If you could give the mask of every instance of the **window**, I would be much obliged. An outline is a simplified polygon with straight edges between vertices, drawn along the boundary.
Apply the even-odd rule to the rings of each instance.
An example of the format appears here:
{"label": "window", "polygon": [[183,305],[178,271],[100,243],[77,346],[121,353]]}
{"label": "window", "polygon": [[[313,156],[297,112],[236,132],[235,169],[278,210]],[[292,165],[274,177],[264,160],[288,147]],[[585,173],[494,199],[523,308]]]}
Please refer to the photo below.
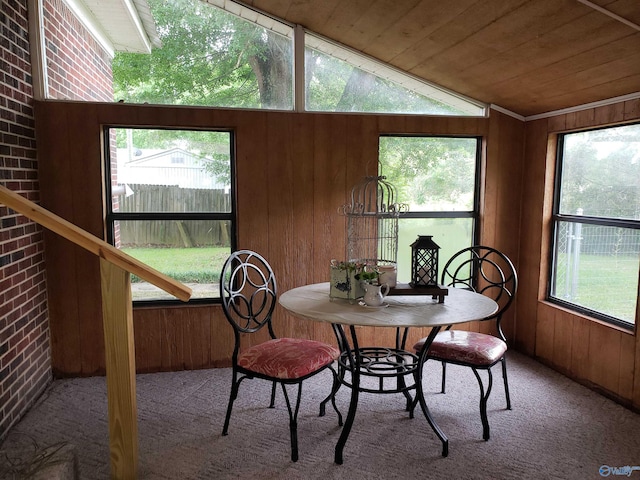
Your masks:
{"label": "window", "polygon": [[409,283],[411,275],[411,245],[419,235],[432,235],[434,240],[441,248],[439,252],[440,272],[448,258],[461,249],[473,245],[477,228],[479,193],[480,138],[471,137],[395,136],[381,136],[379,142],[380,173],[397,188],[398,202],[408,204],[409,212],[400,216],[398,227],[398,282]]}
{"label": "window", "polygon": [[[233,161],[233,133],[228,131],[159,130],[112,127],[105,129],[105,145],[109,145],[106,170],[110,175],[105,189],[111,200],[107,202],[107,231],[108,241],[123,251],[167,275],[191,287],[194,301],[208,301],[219,297],[219,274],[234,245],[235,219],[232,183]],[[132,293],[134,301],[177,301],[174,297],[132,275]]]}
{"label": "window", "polygon": [[437,115],[484,115],[484,106],[403,72],[395,69],[390,66],[311,33],[305,31],[305,110],[313,111],[424,114]]}
{"label": "window", "polygon": [[[244,5],[226,0],[195,1],[191,0],[148,0],[162,47],[153,49],[150,54],[117,52],[113,61],[114,100],[136,103],[199,105],[233,108],[250,108],[307,111],[387,113],[482,116],[486,110],[485,105],[420,79],[353,50],[300,28],[296,28]],[[306,48],[294,50],[294,39]],[[300,73],[300,78],[294,79],[294,70]]]}
{"label": "window", "polygon": [[112,63],[115,101],[143,103],[293,110],[293,28],[235,4],[228,5],[236,14],[198,0],[148,0],[162,47],[153,49],[151,54],[117,52]]}
{"label": "window", "polygon": [[640,263],[640,124],[636,124],[560,135],[558,141],[557,169],[553,216],[553,256],[551,264],[549,295],[551,300],[592,316],[622,326],[631,327],[635,324]]}

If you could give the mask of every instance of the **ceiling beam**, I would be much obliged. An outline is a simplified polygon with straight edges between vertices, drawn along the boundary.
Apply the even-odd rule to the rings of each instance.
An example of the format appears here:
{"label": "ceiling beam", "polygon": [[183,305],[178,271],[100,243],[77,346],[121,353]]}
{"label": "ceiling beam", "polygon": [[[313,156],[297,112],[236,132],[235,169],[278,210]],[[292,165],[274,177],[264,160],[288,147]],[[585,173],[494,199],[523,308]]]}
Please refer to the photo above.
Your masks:
{"label": "ceiling beam", "polygon": [[576,0],[579,2],[618,21],[640,32],[640,25],[637,24],[608,10],[588,0]]}

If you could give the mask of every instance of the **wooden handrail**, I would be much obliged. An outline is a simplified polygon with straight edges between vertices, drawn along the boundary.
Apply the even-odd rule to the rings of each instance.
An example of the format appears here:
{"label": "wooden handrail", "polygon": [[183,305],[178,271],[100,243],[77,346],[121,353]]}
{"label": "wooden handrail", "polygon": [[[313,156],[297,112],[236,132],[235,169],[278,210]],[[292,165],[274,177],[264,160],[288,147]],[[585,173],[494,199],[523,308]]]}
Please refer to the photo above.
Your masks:
{"label": "wooden handrail", "polygon": [[137,422],[135,350],[130,277],[131,272],[183,301],[190,299],[191,289],[119,250],[111,245],[5,187],[0,184],[0,203],[31,219],[46,228],[100,257],[100,272],[105,350],[111,467],[111,477],[115,479],[133,480],[137,478],[138,462],[138,433]]}
{"label": "wooden handrail", "polygon": [[192,293],[190,288],[158,271],[91,234],[7,188],[0,184],[0,202],[10,208],[29,218],[37,223],[109,262],[141,278],[183,301],[188,301]]}

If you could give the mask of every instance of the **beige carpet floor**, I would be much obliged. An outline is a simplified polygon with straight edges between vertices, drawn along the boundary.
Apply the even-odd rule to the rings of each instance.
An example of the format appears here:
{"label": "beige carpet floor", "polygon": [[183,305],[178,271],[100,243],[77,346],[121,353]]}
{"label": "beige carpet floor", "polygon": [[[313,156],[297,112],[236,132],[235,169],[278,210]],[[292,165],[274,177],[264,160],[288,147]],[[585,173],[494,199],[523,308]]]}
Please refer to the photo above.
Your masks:
{"label": "beige carpet floor", "polygon": [[[243,382],[234,411],[228,436],[221,435],[230,384],[230,369],[219,369],[138,375],[137,381],[140,457],[140,479],[402,479],[597,479],[608,473],[610,477],[621,478],[620,473],[606,467],[628,468],[629,478],[640,478],[640,416],[520,354],[509,352],[509,368],[513,410],[506,411],[499,369],[489,405],[491,440],[482,441],[478,405],[478,388],[471,371],[451,366],[447,394],[439,394],[439,365],[431,362],[424,380],[429,406],[450,440],[450,456],[441,458],[441,445],[421,414],[409,420],[402,395],[362,394],[357,416],[344,452],[344,465],[333,463],[335,444],[340,433],[335,412],[329,407],[325,417],[317,417],[318,402],[326,395],[330,382],[329,372],[305,383],[299,420],[300,461],[290,462],[287,410],[280,392],[276,409],[268,409],[269,385],[257,380]],[[81,479],[96,480],[110,478],[105,378],[57,379],[27,415],[11,430],[0,448],[0,478],[21,478],[17,475],[31,453],[53,446],[73,445],[77,454]],[[346,415],[349,394],[344,388],[337,397],[341,410]]]}

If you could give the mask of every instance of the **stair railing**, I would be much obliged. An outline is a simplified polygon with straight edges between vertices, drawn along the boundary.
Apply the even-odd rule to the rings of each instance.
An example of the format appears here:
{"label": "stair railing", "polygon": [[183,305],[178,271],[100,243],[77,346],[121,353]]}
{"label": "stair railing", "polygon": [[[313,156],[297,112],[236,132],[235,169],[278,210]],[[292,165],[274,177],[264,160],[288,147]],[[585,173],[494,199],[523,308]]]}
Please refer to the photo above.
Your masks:
{"label": "stair railing", "polygon": [[0,184],[0,202],[44,227],[98,256],[100,260],[100,268],[105,349],[111,470],[111,477],[117,479],[136,479],[138,467],[138,436],[135,373],[135,352],[130,274],[134,274],[185,302],[191,297],[191,289],[145,264],[62,218]]}

